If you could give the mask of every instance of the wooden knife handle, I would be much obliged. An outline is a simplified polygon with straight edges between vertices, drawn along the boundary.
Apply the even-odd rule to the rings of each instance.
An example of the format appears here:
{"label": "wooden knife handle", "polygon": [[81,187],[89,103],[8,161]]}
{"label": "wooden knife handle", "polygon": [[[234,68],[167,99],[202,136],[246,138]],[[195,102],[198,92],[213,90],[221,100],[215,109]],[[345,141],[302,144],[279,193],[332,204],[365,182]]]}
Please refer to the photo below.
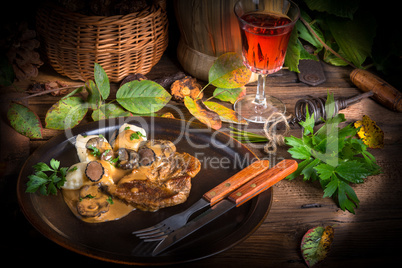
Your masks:
{"label": "wooden knife handle", "polygon": [[357,87],[366,92],[371,90],[374,94],[373,98],[385,106],[395,111],[402,112],[402,93],[385,81],[377,76],[365,70],[360,69],[356,69],[351,72],[350,77],[351,80]]}
{"label": "wooden knife handle", "polygon": [[222,199],[226,197],[234,190],[238,188],[249,181],[253,178],[265,171],[269,168],[269,160],[259,160],[254,162],[231,177],[209,191],[202,196],[210,202],[211,206],[222,200]]}
{"label": "wooden knife handle", "polygon": [[245,203],[249,200],[263,192],[269,188],[276,183],[292,173],[297,170],[298,166],[297,162],[294,160],[285,159],[280,162],[272,168],[262,173],[229,195],[228,199],[235,203],[237,207],[238,207]]}

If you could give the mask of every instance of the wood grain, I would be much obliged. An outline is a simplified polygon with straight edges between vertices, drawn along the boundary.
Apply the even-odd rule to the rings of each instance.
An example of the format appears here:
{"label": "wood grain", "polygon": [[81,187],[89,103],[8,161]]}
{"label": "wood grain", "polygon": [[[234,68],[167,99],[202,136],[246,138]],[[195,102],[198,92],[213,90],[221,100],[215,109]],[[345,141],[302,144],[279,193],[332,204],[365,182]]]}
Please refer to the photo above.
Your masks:
{"label": "wood grain", "polygon": [[297,170],[298,165],[296,161],[291,159],[284,159],[273,167],[263,172],[257,176],[252,179],[229,195],[228,199],[235,203],[237,207],[238,207],[265,191],[276,183],[283,179]]}
{"label": "wood grain", "polygon": [[209,191],[202,196],[209,201],[211,206],[215,204],[220,201],[228,195],[234,190],[245,184],[268,169],[269,167],[269,160],[260,160],[254,162],[231,177]]}

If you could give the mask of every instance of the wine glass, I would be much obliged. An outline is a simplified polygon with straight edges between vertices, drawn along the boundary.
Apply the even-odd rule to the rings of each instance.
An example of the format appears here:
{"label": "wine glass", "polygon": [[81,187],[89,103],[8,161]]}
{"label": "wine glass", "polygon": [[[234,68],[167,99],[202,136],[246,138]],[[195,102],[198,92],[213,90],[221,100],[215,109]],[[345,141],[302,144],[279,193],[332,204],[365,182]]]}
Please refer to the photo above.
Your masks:
{"label": "wine glass", "polygon": [[[285,113],[286,108],[282,101],[272,96],[266,96],[265,92],[266,82],[266,76],[280,70],[284,62],[289,39],[294,26],[300,15],[299,7],[291,1],[287,0],[239,0],[234,7],[234,11],[239,23],[242,43],[242,52],[243,62],[247,68],[258,75],[258,82],[256,96],[247,95],[237,101],[234,105],[235,111],[248,121],[259,123],[263,123],[275,112]],[[274,119],[269,120],[274,122]]]}

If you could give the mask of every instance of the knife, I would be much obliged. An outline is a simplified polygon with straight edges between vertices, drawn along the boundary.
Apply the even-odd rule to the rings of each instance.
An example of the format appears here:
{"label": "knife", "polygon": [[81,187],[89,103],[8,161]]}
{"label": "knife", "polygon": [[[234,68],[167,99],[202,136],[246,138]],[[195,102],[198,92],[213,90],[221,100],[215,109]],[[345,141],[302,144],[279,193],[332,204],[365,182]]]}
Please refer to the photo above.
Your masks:
{"label": "knife", "polygon": [[282,179],[296,171],[298,165],[296,161],[294,160],[285,159],[272,168],[260,174],[233,192],[225,199],[218,202],[202,214],[188,223],[184,226],[171,233],[163,240],[158,244],[152,253],[153,257],[164,251],[183,239],[217,218],[235,207],[239,207],[254,197],[263,192]]}

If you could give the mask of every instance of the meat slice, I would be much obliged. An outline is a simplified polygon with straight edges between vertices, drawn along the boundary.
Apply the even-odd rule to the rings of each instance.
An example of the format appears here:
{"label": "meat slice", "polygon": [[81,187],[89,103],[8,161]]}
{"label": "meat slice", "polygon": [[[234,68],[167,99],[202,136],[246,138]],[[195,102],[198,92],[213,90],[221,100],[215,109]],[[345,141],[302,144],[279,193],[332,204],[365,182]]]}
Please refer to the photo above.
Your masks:
{"label": "meat slice", "polygon": [[168,159],[162,159],[158,165],[152,168],[143,166],[122,178],[119,182],[108,190],[111,194],[133,206],[139,209],[147,211],[155,211],[161,208],[177,205],[186,201],[191,189],[191,179],[199,172],[201,165],[198,159],[186,153],[176,153]]}

